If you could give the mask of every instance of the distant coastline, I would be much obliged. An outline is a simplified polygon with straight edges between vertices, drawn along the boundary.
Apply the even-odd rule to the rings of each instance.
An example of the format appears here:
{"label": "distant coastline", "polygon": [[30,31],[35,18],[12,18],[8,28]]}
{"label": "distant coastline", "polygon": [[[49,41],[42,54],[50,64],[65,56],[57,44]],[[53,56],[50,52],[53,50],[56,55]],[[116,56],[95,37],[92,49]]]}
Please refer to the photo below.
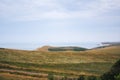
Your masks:
{"label": "distant coastline", "polygon": [[60,43],[0,43],[0,48],[7,48],[16,49],[29,50],[34,50],[40,47],[45,46],[49,46],[62,47],[73,46],[77,47],[81,47],[85,48],[90,49],[97,47],[109,45],[114,45],[118,44],[119,46],[120,42],[82,42],[72,43],[62,42]]}
{"label": "distant coastline", "polygon": [[0,43],[0,47],[3,48],[9,48],[16,49],[29,50],[34,50],[39,47],[46,46],[44,45],[55,46],[73,46],[82,47],[90,49],[96,47],[98,47],[100,44],[100,42],[86,42],[72,43],[68,43],[65,42],[61,43]]}

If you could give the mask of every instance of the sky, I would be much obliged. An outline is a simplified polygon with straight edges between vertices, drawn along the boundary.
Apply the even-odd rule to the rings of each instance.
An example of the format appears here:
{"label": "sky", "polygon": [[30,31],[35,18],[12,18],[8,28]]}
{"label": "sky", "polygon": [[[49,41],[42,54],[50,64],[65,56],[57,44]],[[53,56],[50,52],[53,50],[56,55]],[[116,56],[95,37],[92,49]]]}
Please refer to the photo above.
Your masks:
{"label": "sky", "polygon": [[65,42],[69,43],[90,42],[104,42],[108,41],[111,42],[120,41],[120,0],[0,0],[0,43],[58,43]]}

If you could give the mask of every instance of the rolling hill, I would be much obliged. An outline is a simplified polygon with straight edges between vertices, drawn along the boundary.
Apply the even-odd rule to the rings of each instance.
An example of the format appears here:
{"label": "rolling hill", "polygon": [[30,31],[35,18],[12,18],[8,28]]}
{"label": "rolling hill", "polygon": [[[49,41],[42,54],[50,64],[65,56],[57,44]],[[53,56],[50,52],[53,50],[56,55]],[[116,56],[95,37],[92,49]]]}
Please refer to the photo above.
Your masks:
{"label": "rolling hill", "polygon": [[99,76],[108,71],[115,62],[119,59],[120,59],[120,46],[109,46],[111,47],[99,48],[90,50],[82,51],[47,51],[49,52],[43,51],[37,51],[17,50],[12,49],[0,48],[0,78],[5,78],[5,76],[11,77],[10,76],[18,77],[22,76],[23,78],[26,76],[30,77],[29,80],[33,79],[31,78],[37,78],[35,80],[38,78],[42,78],[41,80],[47,79],[49,73],[50,74],[62,76],[78,77],[78,76],[82,75],[91,76],[89,75]]}
{"label": "rolling hill", "polygon": [[62,47],[58,47],[48,46],[44,46],[40,48],[37,48],[37,51],[84,51],[88,49],[85,48],[72,46]]}

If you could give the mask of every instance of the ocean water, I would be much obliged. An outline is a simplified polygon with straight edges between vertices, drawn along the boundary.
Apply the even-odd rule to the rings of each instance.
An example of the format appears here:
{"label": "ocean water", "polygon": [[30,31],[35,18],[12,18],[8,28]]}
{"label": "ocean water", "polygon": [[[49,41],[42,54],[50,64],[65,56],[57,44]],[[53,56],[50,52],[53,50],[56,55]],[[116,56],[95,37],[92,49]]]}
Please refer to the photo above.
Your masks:
{"label": "ocean water", "polygon": [[73,43],[67,43],[63,42],[65,43],[0,43],[0,48],[5,48],[16,49],[29,50],[34,50],[43,46],[74,46],[88,48],[89,49],[94,48],[100,46],[100,42],[87,42]]}

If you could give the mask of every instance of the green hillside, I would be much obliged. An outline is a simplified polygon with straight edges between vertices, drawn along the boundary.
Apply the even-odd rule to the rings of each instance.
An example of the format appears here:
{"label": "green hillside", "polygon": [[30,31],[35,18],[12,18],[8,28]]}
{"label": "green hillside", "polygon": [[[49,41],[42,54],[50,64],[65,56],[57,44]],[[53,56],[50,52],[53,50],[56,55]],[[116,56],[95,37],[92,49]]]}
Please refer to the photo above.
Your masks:
{"label": "green hillside", "polygon": [[43,47],[37,49],[37,51],[84,51],[88,49],[85,48],[72,46],[60,47],[47,46],[43,46]]}
{"label": "green hillside", "polygon": [[86,48],[78,47],[52,47],[47,49],[50,51],[83,51],[88,50]]}
{"label": "green hillside", "polygon": [[0,78],[7,75],[12,76],[20,77],[21,76],[27,76],[31,78],[36,78],[32,80],[37,80],[37,78],[43,78],[45,78],[41,80],[47,79],[49,73],[50,74],[62,76],[77,77],[81,75],[91,76],[89,75],[99,76],[108,71],[115,62],[119,59],[120,59],[120,46],[110,46],[112,47],[99,48],[90,50],[82,51],[62,51],[62,52],[57,51],[51,52],[52,51],[47,52],[43,51],[35,51],[17,50],[0,48]]}

